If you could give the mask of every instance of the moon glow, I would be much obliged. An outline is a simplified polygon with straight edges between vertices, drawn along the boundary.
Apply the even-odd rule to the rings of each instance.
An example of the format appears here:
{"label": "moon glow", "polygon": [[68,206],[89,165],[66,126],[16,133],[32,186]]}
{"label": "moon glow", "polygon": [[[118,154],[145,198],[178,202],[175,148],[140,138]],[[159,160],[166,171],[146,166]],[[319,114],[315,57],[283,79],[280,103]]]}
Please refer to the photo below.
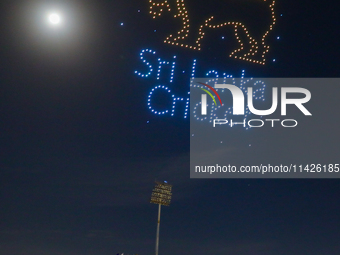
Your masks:
{"label": "moon glow", "polygon": [[61,21],[61,19],[59,15],[55,13],[51,13],[53,14],[50,14],[48,18],[50,23],[54,24],[55,25],[59,24]]}

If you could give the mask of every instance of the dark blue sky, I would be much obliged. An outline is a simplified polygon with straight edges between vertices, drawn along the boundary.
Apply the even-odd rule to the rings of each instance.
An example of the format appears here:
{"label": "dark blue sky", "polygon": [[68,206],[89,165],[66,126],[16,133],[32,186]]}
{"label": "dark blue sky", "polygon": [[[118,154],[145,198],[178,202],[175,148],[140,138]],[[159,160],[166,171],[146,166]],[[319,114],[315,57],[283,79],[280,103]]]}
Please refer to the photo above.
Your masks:
{"label": "dark blue sky", "polygon": [[[156,230],[157,206],[149,202],[155,178],[173,183],[173,198],[171,206],[162,208],[160,254],[273,255],[336,255],[340,253],[339,179],[221,179],[215,180],[189,179],[189,120],[183,118],[184,106],[179,104],[174,115],[155,116],[147,107],[147,98],[152,88],[161,84],[168,86],[178,97],[186,97],[193,59],[197,60],[196,77],[203,76],[210,70],[229,73],[239,78],[244,69],[246,77],[339,77],[339,27],[337,5],[331,1],[276,1],[275,8],[277,22],[268,37],[269,50],[265,66],[227,57],[236,45],[232,28],[212,32],[205,37],[200,52],[162,43],[166,36],[177,31],[179,23],[168,13],[155,20],[149,13],[149,0],[89,1],[13,1],[0,3],[0,196],[0,255],[107,255],[121,253],[153,254]],[[316,119],[305,123],[312,126],[289,133],[278,130],[270,133],[240,130],[230,134],[232,154],[249,160],[259,154],[264,162],[272,160],[286,162],[295,157],[310,163],[320,160],[335,164],[339,151],[338,88],[312,94],[310,108]],[[262,35],[262,13],[257,21],[250,18],[264,10],[255,1],[243,1],[240,14],[223,9],[224,2],[233,5],[236,1],[198,1],[186,0],[187,5],[194,25],[211,13],[228,15],[249,23],[255,38]],[[152,49],[157,54],[148,56],[149,63],[157,63],[157,58],[171,62],[176,54],[176,65],[173,84],[169,82],[170,69],[164,66],[164,75],[158,81],[155,71],[147,78],[138,76],[135,71],[145,72],[147,68],[140,58],[142,49]],[[45,19],[46,11],[58,8],[64,15],[64,26],[58,29],[49,27]],[[176,0],[167,0],[172,6]]]}

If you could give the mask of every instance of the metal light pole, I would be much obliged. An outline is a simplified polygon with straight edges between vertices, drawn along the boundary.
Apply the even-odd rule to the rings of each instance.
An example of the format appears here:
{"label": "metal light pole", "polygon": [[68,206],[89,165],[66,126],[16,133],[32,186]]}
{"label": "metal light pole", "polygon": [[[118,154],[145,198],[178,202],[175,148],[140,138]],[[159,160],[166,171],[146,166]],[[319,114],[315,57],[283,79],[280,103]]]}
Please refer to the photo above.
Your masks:
{"label": "metal light pole", "polygon": [[158,211],[158,215],[157,228],[156,237],[156,241],[155,254],[158,255],[159,242],[159,238],[160,224],[160,220],[161,208],[161,204],[159,204]]}
{"label": "metal light pole", "polygon": [[160,218],[161,210],[161,205],[169,206],[170,204],[172,193],[171,194],[172,185],[168,184],[166,183],[168,182],[160,182],[156,181],[156,184],[153,190],[150,203],[154,203],[159,205],[158,210],[158,219],[157,226],[156,241],[155,254],[158,255],[159,241]]}

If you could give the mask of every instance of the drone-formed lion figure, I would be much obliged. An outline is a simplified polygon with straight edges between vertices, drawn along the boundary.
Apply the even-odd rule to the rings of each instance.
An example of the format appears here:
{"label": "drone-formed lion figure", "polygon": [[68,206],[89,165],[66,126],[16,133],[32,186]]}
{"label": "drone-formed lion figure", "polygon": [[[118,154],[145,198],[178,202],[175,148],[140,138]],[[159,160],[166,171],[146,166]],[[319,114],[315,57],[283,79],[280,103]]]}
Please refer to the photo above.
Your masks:
{"label": "drone-formed lion figure", "polygon": [[[238,43],[238,48],[229,53],[229,57],[265,65],[265,56],[269,50],[269,46],[266,42],[267,36],[272,29],[276,22],[275,14],[274,10],[275,0],[220,0],[213,6],[213,0],[205,2],[205,6],[197,6],[198,1],[192,0],[191,10],[187,7],[190,0],[149,0],[150,10],[150,14],[155,18],[160,17],[163,13],[168,12],[172,13],[174,18],[179,20],[181,24],[180,30],[175,34],[171,34],[166,37],[164,42],[172,45],[184,47],[195,50],[201,50],[202,46],[202,41],[207,33],[212,29],[218,29],[230,26],[233,28],[235,37]],[[240,20],[239,13],[253,14],[252,19],[247,22]],[[189,17],[189,13],[194,9],[205,12],[203,17],[198,15],[193,18]],[[260,14],[253,10],[257,8],[252,8],[251,4],[256,4],[253,6],[260,6],[264,13]],[[256,27],[257,23],[265,20],[263,29]],[[260,36],[253,35],[256,29],[261,31]],[[230,8],[224,13],[222,8]],[[196,39],[190,43],[190,37]],[[237,4],[241,9],[234,8]],[[210,4],[215,9],[209,8]],[[247,27],[252,27],[251,32]]]}

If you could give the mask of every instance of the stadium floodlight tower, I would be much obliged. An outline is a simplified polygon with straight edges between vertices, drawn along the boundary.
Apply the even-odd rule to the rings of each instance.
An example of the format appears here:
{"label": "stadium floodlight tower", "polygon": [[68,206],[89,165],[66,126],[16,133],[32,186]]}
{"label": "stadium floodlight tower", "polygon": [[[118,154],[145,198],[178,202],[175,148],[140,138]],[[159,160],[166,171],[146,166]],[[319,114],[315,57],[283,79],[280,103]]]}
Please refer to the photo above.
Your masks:
{"label": "stadium floodlight tower", "polygon": [[161,182],[156,181],[156,184],[153,190],[150,203],[154,203],[159,205],[158,210],[158,221],[157,226],[156,241],[155,254],[158,255],[159,239],[160,220],[161,206],[162,205],[169,206],[170,204],[172,193],[171,194],[172,186],[166,182],[167,181]]}

